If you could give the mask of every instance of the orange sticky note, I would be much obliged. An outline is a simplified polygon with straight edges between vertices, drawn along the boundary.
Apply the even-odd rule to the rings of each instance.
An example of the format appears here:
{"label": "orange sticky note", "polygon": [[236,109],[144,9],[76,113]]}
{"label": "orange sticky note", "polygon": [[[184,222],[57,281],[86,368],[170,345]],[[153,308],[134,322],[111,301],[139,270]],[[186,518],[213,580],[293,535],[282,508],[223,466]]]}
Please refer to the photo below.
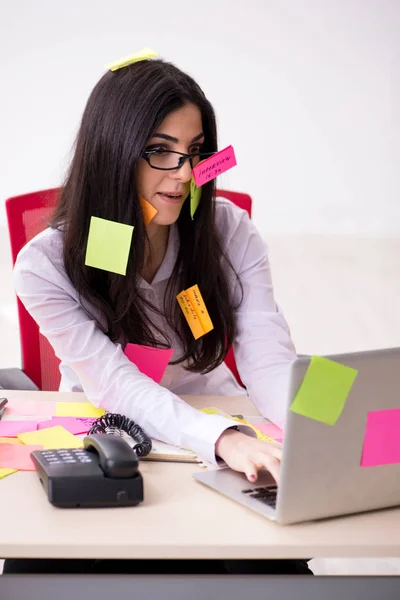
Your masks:
{"label": "orange sticky note", "polygon": [[205,333],[201,324],[200,320],[197,315],[195,310],[190,301],[185,291],[183,291],[176,296],[178,302],[186,319],[194,337],[196,339],[200,338]]}
{"label": "orange sticky note", "polygon": [[210,318],[206,307],[198,286],[199,285],[195,285],[185,291],[191,303],[195,310],[197,315],[200,320],[204,333],[205,334],[212,330],[214,327]]}
{"label": "orange sticky note", "polygon": [[145,226],[146,226],[150,223],[157,213],[158,211],[146,200],[141,196],[139,196],[139,201],[142,209],[144,221]]}

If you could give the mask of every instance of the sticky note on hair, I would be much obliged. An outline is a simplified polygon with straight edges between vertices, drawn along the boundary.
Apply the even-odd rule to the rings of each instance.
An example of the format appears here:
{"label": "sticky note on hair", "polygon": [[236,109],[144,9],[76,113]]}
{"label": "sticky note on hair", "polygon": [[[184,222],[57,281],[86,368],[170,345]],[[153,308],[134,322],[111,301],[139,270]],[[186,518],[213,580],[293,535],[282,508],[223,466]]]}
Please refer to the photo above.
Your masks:
{"label": "sticky note on hair", "polygon": [[192,177],[190,185],[190,212],[192,220],[200,202],[202,191],[201,187],[197,187],[193,177]]}
{"label": "sticky note on hair", "polygon": [[146,200],[141,196],[139,196],[139,200],[143,214],[143,217],[145,226],[147,226],[152,220],[154,218],[158,211]]}
{"label": "sticky note on hair", "polygon": [[140,371],[152,379],[158,384],[161,380],[174,351],[172,348],[157,348],[128,343],[125,348],[124,352],[131,362],[135,364]]}
{"label": "sticky note on hair", "polygon": [[144,48],[139,51],[131,55],[127,56],[105,65],[105,69],[106,68],[112,71],[120,69],[136,62],[147,60],[154,58],[158,56],[157,52],[154,51],[148,48]]}
{"label": "sticky note on hair", "polygon": [[126,275],[127,266],[130,250],[132,240],[133,226],[120,223],[96,217],[91,217],[87,246],[86,250],[85,265],[107,271],[122,275]]}
{"label": "sticky note on hair", "polygon": [[400,464],[400,407],[393,409],[387,409],[368,412],[361,461],[361,467],[370,467],[394,464]]}
{"label": "sticky note on hair", "polygon": [[291,411],[314,420],[330,425],[334,425],[341,414],[358,372],[356,369],[341,364],[329,359],[313,355],[306,373],[290,408]]}
{"label": "sticky note on hair", "polygon": [[233,167],[237,164],[233,147],[231,145],[226,148],[218,152],[211,157],[199,163],[193,170],[193,176],[197,187],[200,187]]}
{"label": "sticky note on hair", "polygon": [[39,444],[45,449],[57,449],[62,448],[83,447],[83,440],[78,438],[61,426],[56,426],[32,432],[20,434],[16,437],[25,444]]}
{"label": "sticky note on hair", "polygon": [[57,402],[56,407],[55,416],[60,417],[66,416],[67,417],[91,417],[98,418],[104,415],[106,411],[102,408],[98,408],[89,402]]}
{"label": "sticky note on hair", "polygon": [[181,292],[177,297],[178,302],[189,325],[195,339],[198,339],[213,329],[213,325],[210,318],[197,284],[188,289]]}

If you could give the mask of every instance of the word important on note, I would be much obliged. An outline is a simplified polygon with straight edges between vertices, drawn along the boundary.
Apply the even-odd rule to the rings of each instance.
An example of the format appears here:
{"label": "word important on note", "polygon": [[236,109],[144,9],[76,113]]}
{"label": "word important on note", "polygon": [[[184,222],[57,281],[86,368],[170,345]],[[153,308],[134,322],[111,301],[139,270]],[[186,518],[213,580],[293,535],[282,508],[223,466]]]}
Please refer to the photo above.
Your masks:
{"label": "word important on note", "polygon": [[394,464],[400,464],[400,407],[393,409],[387,409],[368,412],[361,460],[361,467],[373,467]]}
{"label": "word important on note", "polygon": [[193,175],[197,188],[214,179],[218,176],[232,168],[237,164],[233,147],[231,145],[218,152],[211,157],[206,159],[198,164],[193,170]]}
{"label": "word important on note", "polygon": [[133,230],[133,226],[112,221],[96,217],[91,217],[84,265],[126,276],[126,272],[132,239]]}
{"label": "word important on note", "polygon": [[306,373],[290,408],[291,411],[308,418],[330,425],[335,425],[344,408],[346,401],[358,373],[357,370],[323,357],[313,356]]}

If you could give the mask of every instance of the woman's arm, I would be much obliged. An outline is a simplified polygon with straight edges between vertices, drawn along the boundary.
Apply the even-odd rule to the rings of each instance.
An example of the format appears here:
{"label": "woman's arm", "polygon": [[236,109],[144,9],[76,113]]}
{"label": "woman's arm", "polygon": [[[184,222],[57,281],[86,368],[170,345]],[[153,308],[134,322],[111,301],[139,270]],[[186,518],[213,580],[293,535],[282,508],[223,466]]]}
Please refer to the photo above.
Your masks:
{"label": "woman's arm", "polygon": [[19,254],[14,271],[14,283],[16,292],[28,311],[39,325],[41,333],[49,340],[57,356],[73,370],[81,382],[83,390],[94,405],[102,407],[111,412],[122,413],[142,426],[149,436],[162,441],[193,450],[200,458],[215,463],[215,444],[222,432],[236,423],[218,415],[207,415],[193,408],[178,397],[143,374],[126,357],[119,344],[114,344],[98,327],[95,321],[87,314],[78,301],[76,292],[62,267],[60,259],[50,259],[48,255],[54,251],[49,239],[50,251],[28,245]]}

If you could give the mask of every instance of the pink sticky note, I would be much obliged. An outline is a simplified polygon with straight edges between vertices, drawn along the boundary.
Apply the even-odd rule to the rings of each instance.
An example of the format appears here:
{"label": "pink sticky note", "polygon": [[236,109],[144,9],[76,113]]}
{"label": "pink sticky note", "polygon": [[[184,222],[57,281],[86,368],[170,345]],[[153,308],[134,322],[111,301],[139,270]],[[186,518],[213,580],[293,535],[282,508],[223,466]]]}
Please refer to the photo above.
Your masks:
{"label": "pink sticky note", "polygon": [[368,467],[400,463],[400,408],[395,409],[389,409],[368,412],[361,462],[361,467]]}
{"label": "pink sticky note", "polygon": [[142,373],[153,379],[156,383],[160,382],[174,351],[173,349],[166,349],[143,346],[135,344],[127,344],[124,352],[131,362],[135,364]]}
{"label": "pink sticky note", "polygon": [[6,444],[0,444],[0,468],[7,468],[28,471],[34,471],[35,467],[29,454],[35,450],[42,450],[42,445]]}
{"label": "pink sticky note", "polygon": [[29,416],[50,416],[55,415],[56,409],[56,403],[52,401],[50,402],[37,400],[17,399],[9,399],[5,413],[9,414]]}
{"label": "pink sticky note", "polygon": [[60,425],[70,432],[75,435],[87,433],[91,426],[91,423],[90,425],[77,418],[71,417],[54,417],[50,420],[44,421],[38,423],[37,429],[40,430],[58,425]]}
{"label": "pink sticky note", "polygon": [[193,170],[193,175],[197,188],[212,180],[236,165],[237,164],[233,147],[230,145],[209,158],[199,163]]}
{"label": "pink sticky note", "polygon": [[271,423],[265,424],[267,423],[256,423],[255,426],[264,434],[274,439],[279,442],[283,442],[283,431],[276,425]]}
{"label": "pink sticky note", "polygon": [[18,434],[37,430],[38,420],[27,421],[23,420],[15,421],[5,421],[1,420],[0,423],[0,436],[11,437],[16,437]]}

